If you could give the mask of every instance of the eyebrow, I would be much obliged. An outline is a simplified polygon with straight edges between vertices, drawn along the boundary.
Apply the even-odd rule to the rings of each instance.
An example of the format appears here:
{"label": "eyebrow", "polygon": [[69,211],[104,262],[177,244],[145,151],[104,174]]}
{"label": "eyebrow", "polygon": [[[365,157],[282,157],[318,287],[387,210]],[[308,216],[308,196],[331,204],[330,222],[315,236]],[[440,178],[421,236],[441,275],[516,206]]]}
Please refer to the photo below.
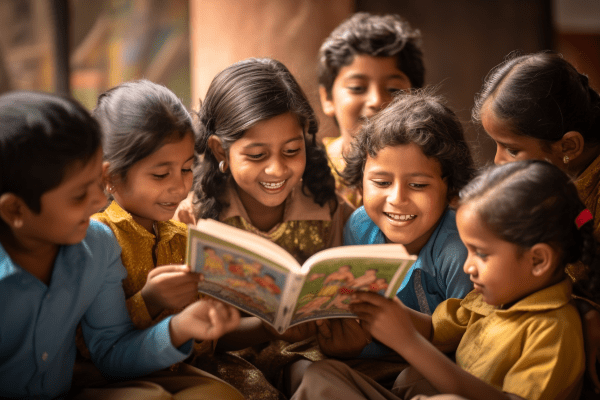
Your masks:
{"label": "eyebrow", "polygon": [[[255,143],[252,143],[245,146],[242,148],[247,149],[257,147],[269,146],[268,145],[270,144],[266,143],[259,142]],[[287,141],[283,143],[284,145],[295,141],[302,140],[304,139],[303,135],[299,135],[296,137],[292,138]]]}
{"label": "eyebrow", "polygon": [[496,141],[496,143],[506,148],[507,147],[511,148],[518,147],[516,143],[507,143],[499,141]]}
{"label": "eyebrow", "polygon": [[[164,166],[169,166],[175,163],[170,161],[168,162],[164,162],[157,164],[153,165],[151,168],[163,167]],[[194,159],[195,157],[195,155],[192,155],[192,156],[185,160],[184,163],[186,163],[189,161]]]}
{"label": "eyebrow", "polygon": [[[357,79],[367,79],[370,77],[369,76],[365,74],[356,73],[345,77],[346,80]],[[391,75],[385,76],[385,79],[397,79],[404,80],[405,76],[398,74],[393,74]]]}
{"label": "eyebrow", "polygon": [[[420,172],[416,172],[414,173],[408,174],[407,176],[412,178],[417,177],[423,177],[428,178],[435,179],[435,176],[426,173]],[[376,170],[368,173],[371,175],[380,176],[384,176],[393,175],[393,173],[383,170]]]}

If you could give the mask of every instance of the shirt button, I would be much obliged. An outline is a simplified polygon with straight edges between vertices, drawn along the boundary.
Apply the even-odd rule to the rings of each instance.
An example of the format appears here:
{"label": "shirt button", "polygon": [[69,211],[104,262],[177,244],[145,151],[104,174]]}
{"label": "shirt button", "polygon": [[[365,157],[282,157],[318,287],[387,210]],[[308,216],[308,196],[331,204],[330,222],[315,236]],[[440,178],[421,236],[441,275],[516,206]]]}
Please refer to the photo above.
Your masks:
{"label": "shirt button", "polygon": [[42,361],[44,361],[45,362],[48,358],[48,353],[46,352],[45,351],[42,355]]}

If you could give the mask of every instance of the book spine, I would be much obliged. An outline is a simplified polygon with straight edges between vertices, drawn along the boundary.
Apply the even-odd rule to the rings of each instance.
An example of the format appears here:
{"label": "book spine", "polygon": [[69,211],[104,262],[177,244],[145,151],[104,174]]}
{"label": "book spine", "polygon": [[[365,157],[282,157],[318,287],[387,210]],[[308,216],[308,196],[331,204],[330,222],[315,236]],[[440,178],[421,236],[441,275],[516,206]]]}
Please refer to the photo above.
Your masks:
{"label": "book spine", "polygon": [[290,273],[288,281],[286,283],[285,296],[282,300],[282,307],[280,307],[279,314],[276,319],[277,322],[275,327],[279,333],[283,333],[288,328],[293,316],[296,307],[296,303],[304,282],[306,275]]}

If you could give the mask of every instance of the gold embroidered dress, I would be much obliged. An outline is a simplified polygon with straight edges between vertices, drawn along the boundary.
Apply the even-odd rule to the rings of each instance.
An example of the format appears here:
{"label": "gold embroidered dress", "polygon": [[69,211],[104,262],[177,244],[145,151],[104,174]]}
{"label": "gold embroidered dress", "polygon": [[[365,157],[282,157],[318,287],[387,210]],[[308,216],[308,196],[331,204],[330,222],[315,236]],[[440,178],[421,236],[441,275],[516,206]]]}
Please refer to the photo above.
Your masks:
{"label": "gold embroidered dress", "polygon": [[[347,219],[353,211],[353,207],[338,196],[338,205],[333,214],[328,204],[322,207],[315,203],[310,195],[304,194],[301,189],[301,181],[293,190],[286,201],[283,221],[268,232],[263,232],[253,226],[235,188],[234,183],[230,180],[225,192],[225,200],[229,205],[219,216],[220,221],[257,234],[270,240],[287,250],[301,263],[316,252],[331,247],[343,245],[343,228]],[[300,359],[318,360],[324,358],[313,338],[293,344],[279,340],[238,351],[232,351],[224,353],[217,353],[210,357],[200,357],[194,361],[194,365],[230,383],[244,394],[246,399],[282,399],[286,397],[280,392],[284,367]]]}
{"label": "gold embroidered dress", "polygon": [[156,223],[159,239],[157,243],[155,235],[149,232],[143,227],[133,220],[132,216],[113,201],[102,213],[95,214],[91,217],[109,226],[115,235],[122,249],[122,262],[128,273],[127,277],[123,282],[127,305],[130,315],[135,326],[139,329],[144,329],[152,325],[178,310],[165,310],[153,320],[148,312],[145,303],[141,294],[141,290],[144,286],[149,272],[155,267],[153,257],[154,252],[157,266],[173,264],[180,264],[184,263],[187,241],[187,225],[174,221],[160,221]]}
{"label": "gold embroidered dress", "polygon": [[325,147],[330,167],[335,180],[336,191],[352,205],[357,208],[363,204],[362,199],[362,195],[358,189],[348,187],[343,181],[338,172],[344,171],[345,163],[341,151],[335,151],[332,149],[341,149],[341,137],[323,137],[323,143]]}

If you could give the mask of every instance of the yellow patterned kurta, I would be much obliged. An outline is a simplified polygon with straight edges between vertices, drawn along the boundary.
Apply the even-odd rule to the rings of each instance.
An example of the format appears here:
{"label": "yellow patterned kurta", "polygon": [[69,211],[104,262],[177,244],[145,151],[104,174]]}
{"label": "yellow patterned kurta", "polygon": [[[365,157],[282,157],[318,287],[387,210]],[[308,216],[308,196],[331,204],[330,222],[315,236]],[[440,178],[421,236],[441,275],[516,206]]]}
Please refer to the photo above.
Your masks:
{"label": "yellow patterned kurta", "polygon": [[[272,241],[287,250],[301,263],[313,254],[327,248],[341,245],[343,238],[343,226],[353,210],[352,206],[338,196],[338,207],[333,213],[328,205],[322,207],[315,203],[311,197],[302,193],[301,183],[292,191],[285,204],[283,221],[268,232],[263,232],[253,226],[231,180],[225,192],[225,201],[230,205],[220,213],[220,220],[230,225],[255,233]],[[284,367],[300,359],[318,360],[324,358],[314,340],[309,340],[292,344],[279,340],[238,351],[214,354],[210,357],[200,357],[193,363],[198,367],[230,383],[244,394],[245,398],[250,400],[265,399],[279,400],[285,398],[280,391]]]}
{"label": "yellow patterned kurta", "polygon": [[[149,232],[143,227],[133,220],[132,216],[113,201],[107,209],[101,213],[95,214],[91,217],[109,226],[115,235],[122,249],[122,262],[129,273],[123,283],[128,309],[134,325],[139,329],[144,329],[152,325],[178,310],[165,310],[153,320],[148,312],[140,291],[144,287],[149,272],[154,268],[153,251],[156,240],[155,235]],[[155,251],[157,266],[173,264],[184,264],[187,241],[187,226],[177,221],[157,221],[157,227],[159,238]]]}
{"label": "yellow patterned kurta", "polygon": [[340,152],[332,150],[335,148],[341,147],[339,142],[343,139],[340,137],[326,137],[322,139],[326,150],[330,168],[335,179],[336,191],[351,204],[356,208],[360,207],[363,204],[362,199],[362,195],[358,189],[348,187],[338,173],[344,170],[345,164],[341,151]]}

